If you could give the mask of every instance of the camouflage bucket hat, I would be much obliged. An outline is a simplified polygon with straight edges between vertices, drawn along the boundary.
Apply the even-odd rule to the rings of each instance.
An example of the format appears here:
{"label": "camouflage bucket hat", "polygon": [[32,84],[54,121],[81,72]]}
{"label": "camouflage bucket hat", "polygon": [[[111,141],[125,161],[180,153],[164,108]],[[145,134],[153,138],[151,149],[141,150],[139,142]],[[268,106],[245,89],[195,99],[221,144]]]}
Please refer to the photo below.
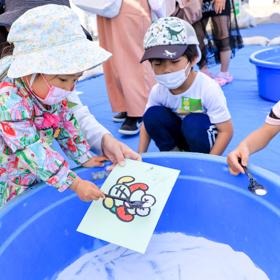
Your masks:
{"label": "camouflage bucket hat", "polygon": [[198,57],[196,63],[200,61],[201,57],[201,52],[199,48],[199,43],[195,31],[191,25],[187,22],[183,20],[176,17],[164,17],[166,18],[161,18],[154,22],[147,31],[145,35],[143,45],[145,52],[141,60],[141,63],[146,60],[151,59],[176,59],[183,55],[189,45],[197,45]]}

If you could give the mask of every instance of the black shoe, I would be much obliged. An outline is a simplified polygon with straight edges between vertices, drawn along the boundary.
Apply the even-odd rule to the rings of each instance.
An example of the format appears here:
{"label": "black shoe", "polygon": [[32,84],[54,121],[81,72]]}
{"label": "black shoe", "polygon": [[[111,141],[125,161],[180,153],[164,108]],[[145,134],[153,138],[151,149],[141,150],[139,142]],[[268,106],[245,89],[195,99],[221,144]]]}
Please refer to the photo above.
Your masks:
{"label": "black shoe", "polygon": [[119,130],[119,134],[120,133],[127,135],[133,135],[137,134],[140,130],[142,122],[142,117],[127,117],[123,124]]}
{"label": "black shoe", "polygon": [[127,112],[122,112],[118,114],[113,117],[113,121],[116,122],[124,122],[127,116]]}

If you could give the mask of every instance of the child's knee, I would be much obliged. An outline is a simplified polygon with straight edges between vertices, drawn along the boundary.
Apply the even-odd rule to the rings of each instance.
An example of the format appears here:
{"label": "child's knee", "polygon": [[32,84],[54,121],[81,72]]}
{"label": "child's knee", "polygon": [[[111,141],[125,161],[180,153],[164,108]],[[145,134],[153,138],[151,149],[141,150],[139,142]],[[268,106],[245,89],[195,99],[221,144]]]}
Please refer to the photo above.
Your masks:
{"label": "child's knee", "polygon": [[157,123],[162,121],[163,120],[168,121],[168,117],[167,116],[169,112],[170,114],[170,110],[162,106],[153,106],[149,108],[148,108],[143,117],[143,122],[144,120],[145,127],[150,126],[155,126]]}
{"label": "child's knee", "polygon": [[157,118],[161,116],[161,115],[165,113],[166,109],[165,107],[161,106],[153,106],[149,108],[148,108],[143,117],[144,121],[146,119],[153,118]]}
{"label": "child's knee", "polygon": [[190,140],[196,141],[202,137],[202,136],[207,134],[207,130],[211,124],[207,115],[198,113],[191,113],[184,118],[182,124],[182,132],[186,139],[187,140],[192,141]]}
{"label": "child's knee", "polygon": [[204,127],[204,123],[207,121],[210,123],[207,115],[202,114],[198,113],[191,113],[185,117],[182,122],[182,126],[186,129],[192,130],[196,130],[200,128],[203,124]]}

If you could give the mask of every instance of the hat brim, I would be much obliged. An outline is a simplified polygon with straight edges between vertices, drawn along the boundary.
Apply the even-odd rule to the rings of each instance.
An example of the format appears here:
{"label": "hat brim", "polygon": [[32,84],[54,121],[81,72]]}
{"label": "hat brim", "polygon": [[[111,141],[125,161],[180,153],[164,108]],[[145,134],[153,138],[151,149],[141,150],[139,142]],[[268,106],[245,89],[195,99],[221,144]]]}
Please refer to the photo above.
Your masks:
{"label": "hat brim", "polygon": [[140,62],[141,63],[145,61],[145,60],[154,59],[169,59],[171,60],[176,59],[182,56],[187,48],[189,46],[187,45],[158,45],[160,46],[155,46],[150,48],[146,50]]}
{"label": "hat brim", "polygon": [[[186,50],[188,46],[189,45],[162,45],[158,46],[152,47],[146,50],[140,62],[141,63],[145,61],[145,60],[154,59],[168,59],[173,60],[178,58],[182,56]],[[200,62],[201,56],[201,52],[198,45],[197,44],[198,59],[197,57],[196,63]]]}
{"label": "hat brim", "polygon": [[9,68],[7,75],[11,78],[17,78],[36,73],[40,73],[54,75],[63,75],[79,73],[93,68],[103,63],[110,58],[112,54],[87,39],[83,39],[39,51],[14,56],[14,59]]}

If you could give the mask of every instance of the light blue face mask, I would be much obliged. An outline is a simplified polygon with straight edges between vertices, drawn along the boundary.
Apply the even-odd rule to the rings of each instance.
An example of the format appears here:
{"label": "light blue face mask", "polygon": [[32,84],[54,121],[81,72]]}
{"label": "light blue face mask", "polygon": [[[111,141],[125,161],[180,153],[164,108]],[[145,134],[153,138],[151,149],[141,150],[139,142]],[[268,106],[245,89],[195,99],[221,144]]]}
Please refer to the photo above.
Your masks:
{"label": "light blue face mask", "polygon": [[183,68],[182,70],[166,74],[159,75],[155,75],[155,77],[158,83],[165,87],[169,89],[175,89],[179,87],[185,82],[189,75],[191,68],[189,70],[187,75],[185,75],[185,72],[188,67],[190,63],[189,61],[187,65],[184,70]]}

